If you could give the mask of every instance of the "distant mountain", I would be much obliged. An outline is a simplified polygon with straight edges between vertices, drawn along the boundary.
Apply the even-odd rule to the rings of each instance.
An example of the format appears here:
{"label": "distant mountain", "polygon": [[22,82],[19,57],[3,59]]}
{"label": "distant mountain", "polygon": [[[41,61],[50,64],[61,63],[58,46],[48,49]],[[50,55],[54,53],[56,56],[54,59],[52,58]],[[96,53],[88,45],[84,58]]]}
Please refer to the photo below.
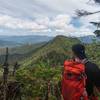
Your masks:
{"label": "distant mountain", "polygon": [[[5,46],[11,47],[16,46],[14,47],[27,44],[35,44],[43,42],[47,42],[53,39],[55,37],[46,36],[32,35],[28,35],[26,36],[0,36],[0,47],[7,47]],[[100,38],[98,38],[92,35],[87,36],[79,37],[77,38],[83,43],[91,43],[95,41],[100,41]]]}
{"label": "distant mountain", "polygon": [[36,63],[40,63],[41,61],[47,63],[48,63],[52,66],[59,65],[59,64],[63,64],[64,60],[68,58],[69,58],[69,54],[71,53],[71,48],[73,44],[80,43],[80,41],[76,38],[71,38],[63,36],[58,36],[56,37],[52,40],[47,43],[38,49],[34,52],[33,53],[31,56],[32,57],[26,58],[28,59],[24,61],[21,63],[25,66],[27,66],[32,65]]}
{"label": "distant mountain", "polygon": [[[11,48],[8,49],[9,53],[8,59],[10,64],[12,64],[16,62],[16,61],[20,61],[25,59],[33,54],[33,51],[34,53],[37,49],[46,44],[46,42],[41,42],[43,43],[31,44],[30,45],[28,44],[24,45]],[[0,48],[0,64],[3,64],[5,59],[5,55],[6,49],[4,48]]]}
{"label": "distant mountain", "polygon": [[29,35],[25,36],[0,36],[0,40],[7,41],[11,41],[15,43],[24,44],[34,44],[44,42],[46,42],[52,39],[53,37],[46,36],[32,35]]}
{"label": "distant mountain", "polygon": [[79,37],[79,40],[83,43],[91,43],[100,41],[100,38],[96,37],[92,35],[88,35],[88,36]]}
{"label": "distant mountain", "polygon": [[20,46],[22,44],[12,41],[9,40],[9,41],[4,40],[0,40],[0,47],[11,47],[16,46]]}

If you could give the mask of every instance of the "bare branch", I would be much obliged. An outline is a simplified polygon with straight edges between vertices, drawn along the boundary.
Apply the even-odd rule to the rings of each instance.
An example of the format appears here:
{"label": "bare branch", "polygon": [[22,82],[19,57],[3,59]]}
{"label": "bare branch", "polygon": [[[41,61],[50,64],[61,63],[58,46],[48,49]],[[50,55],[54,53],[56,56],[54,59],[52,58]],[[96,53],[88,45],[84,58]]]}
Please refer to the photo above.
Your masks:
{"label": "bare branch", "polygon": [[99,28],[100,26],[100,22],[89,22]]}
{"label": "bare branch", "polygon": [[100,11],[92,12],[91,12],[84,10],[76,10],[76,13],[78,17],[81,17],[90,15],[98,13],[100,13]]}
{"label": "bare branch", "polygon": [[94,0],[96,4],[97,3],[100,4],[100,0]]}

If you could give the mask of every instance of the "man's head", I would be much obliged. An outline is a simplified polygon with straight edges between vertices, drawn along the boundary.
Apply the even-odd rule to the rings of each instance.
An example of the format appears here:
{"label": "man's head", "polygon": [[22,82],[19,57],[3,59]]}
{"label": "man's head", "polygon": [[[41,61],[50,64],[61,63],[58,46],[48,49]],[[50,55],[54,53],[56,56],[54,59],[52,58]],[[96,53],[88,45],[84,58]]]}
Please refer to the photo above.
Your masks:
{"label": "man's head", "polygon": [[78,58],[81,59],[85,59],[86,57],[85,50],[85,46],[81,44],[75,44],[77,45],[73,45],[72,48],[73,56]]}

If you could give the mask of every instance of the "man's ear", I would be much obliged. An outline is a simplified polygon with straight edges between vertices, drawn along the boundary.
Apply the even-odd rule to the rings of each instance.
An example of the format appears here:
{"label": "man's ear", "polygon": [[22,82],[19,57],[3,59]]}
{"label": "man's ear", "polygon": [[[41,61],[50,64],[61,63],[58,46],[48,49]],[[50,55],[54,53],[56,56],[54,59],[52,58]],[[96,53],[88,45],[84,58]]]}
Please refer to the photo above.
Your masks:
{"label": "man's ear", "polygon": [[97,88],[99,92],[100,94],[100,87]]}
{"label": "man's ear", "polygon": [[75,57],[73,55],[72,60],[75,61]]}

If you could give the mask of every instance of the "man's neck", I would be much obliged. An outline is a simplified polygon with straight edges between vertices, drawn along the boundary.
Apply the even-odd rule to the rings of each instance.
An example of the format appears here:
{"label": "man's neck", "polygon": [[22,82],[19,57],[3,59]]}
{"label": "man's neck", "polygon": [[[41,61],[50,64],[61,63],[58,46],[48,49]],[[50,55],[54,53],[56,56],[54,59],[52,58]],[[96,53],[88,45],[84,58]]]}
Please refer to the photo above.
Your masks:
{"label": "man's neck", "polygon": [[82,59],[76,58],[75,57],[75,62],[82,63],[84,64],[88,61],[87,58]]}

